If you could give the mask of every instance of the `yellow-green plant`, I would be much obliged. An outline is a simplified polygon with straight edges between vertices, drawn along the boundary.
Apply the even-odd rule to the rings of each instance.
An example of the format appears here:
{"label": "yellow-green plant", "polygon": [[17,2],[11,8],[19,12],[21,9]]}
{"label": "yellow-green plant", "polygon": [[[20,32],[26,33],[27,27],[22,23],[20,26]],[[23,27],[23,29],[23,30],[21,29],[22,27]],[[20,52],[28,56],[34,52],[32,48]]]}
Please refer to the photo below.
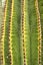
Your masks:
{"label": "yellow-green plant", "polygon": [[[3,27],[2,34],[1,43],[0,48],[2,48],[0,51],[2,51],[2,55],[1,53],[3,59],[3,63],[0,65],[43,65],[43,61],[42,56],[43,58],[42,54],[43,56],[42,52],[43,54],[42,48],[43,50],[42,46],[43,40],[42,42],[43,36],[42,38],[43,34],[43,27],[41,23],[42,23],[42,14],[40,14],[42,10],[41,9],[43,8],[40,8],[40,4],[39,0],[6,0],[5,11],[4,19],[3,22],[4,22],[2,26]],[[1,64],[1,60],[0,62]]]}

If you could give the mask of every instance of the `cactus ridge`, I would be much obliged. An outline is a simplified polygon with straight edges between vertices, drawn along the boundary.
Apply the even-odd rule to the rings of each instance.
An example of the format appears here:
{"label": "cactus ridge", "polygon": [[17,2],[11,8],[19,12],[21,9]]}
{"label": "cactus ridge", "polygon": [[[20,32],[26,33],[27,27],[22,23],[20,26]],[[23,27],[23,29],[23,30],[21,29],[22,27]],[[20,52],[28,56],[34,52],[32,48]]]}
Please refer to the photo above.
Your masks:
{"label": "cactus ridge", "polygon": [[41,28],[41,26],[40,15],[38,4],[38,0],[35,1],[36,12],[37,18],[37,22],[38,34],[38,64],[41,65],[41,51],[42,45],[41,47],[42,41],[42,36],[41,31],[42,33]]}
{"label": "cactus ridge", "polygon": [[26,33],[25,20],[25,0],[22,0],[21,3],[21,29],[22,39],[22,43],[23,55],[23,65],[27,65],[26,52],[26,48],[25,44],[26,38],[25,39],[26,34],[24,33]]}
{"label": "cactus ridge", "polygon": [[6,1],[4,11],[4,17],[3,18],[4,20],[1,26],[1,34],[0,45],[1,50],[0,51],[0,65],[5,65],[4,53],[4,43],[5,31],[5,24],[6,16],[7,4],[7,0]]}

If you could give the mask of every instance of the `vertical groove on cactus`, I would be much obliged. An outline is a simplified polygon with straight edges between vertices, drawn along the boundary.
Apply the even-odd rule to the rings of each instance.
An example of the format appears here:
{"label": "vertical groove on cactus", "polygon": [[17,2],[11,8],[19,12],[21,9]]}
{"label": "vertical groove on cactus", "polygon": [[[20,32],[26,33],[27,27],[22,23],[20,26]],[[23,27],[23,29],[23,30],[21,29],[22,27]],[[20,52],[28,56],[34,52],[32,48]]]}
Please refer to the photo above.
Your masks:
{"label": "vertical groove on cactus", "polygon": [[38,28],[37,26],[38,30],[38,64],[41,65],[41,49],[42,45],[41,47],[42,42],[42,38],[41,29],[41,25],[40,14],[38,6],[38,0],[35,0],[35,4],[37,17],[37,24]]}

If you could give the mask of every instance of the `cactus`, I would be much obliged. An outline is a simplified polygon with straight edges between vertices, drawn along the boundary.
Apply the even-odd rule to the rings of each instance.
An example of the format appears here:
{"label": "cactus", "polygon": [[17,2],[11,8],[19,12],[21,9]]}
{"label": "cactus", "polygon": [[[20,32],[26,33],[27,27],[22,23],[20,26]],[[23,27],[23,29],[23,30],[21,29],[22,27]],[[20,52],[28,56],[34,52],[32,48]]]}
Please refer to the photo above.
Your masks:
{"label": "cactus", "polygon": [[43,11],[42,13],[43,9],[42,8],[43,4],[42,0],[41,1],[37,0],[6,0],[5,2],[4,13],[3,22],[1,26],[1,30],[2,34],[1,32],[0,48],[0,65],[43,65],[43,21],[42,23],[43,19]]}

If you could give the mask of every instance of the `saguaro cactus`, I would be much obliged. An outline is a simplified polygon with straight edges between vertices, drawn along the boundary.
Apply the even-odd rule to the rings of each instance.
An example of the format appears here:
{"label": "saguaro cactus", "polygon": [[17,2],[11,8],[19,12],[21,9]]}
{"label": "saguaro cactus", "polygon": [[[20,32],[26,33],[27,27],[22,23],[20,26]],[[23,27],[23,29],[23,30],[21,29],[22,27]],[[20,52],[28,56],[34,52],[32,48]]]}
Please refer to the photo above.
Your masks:
{"label": "saguaro cactus", "polygon": [[0,44],[0,65],[43,65],[43,21],[42,23],[43,19],[43,11],[42,13],[43,9],[43,1],[41,0],[42,1],[36,0],[6,0],[5,3],[4,13],[3,22],[1,28],[1,33],[2,31],[1,35],[0,39],[1,37]]}

